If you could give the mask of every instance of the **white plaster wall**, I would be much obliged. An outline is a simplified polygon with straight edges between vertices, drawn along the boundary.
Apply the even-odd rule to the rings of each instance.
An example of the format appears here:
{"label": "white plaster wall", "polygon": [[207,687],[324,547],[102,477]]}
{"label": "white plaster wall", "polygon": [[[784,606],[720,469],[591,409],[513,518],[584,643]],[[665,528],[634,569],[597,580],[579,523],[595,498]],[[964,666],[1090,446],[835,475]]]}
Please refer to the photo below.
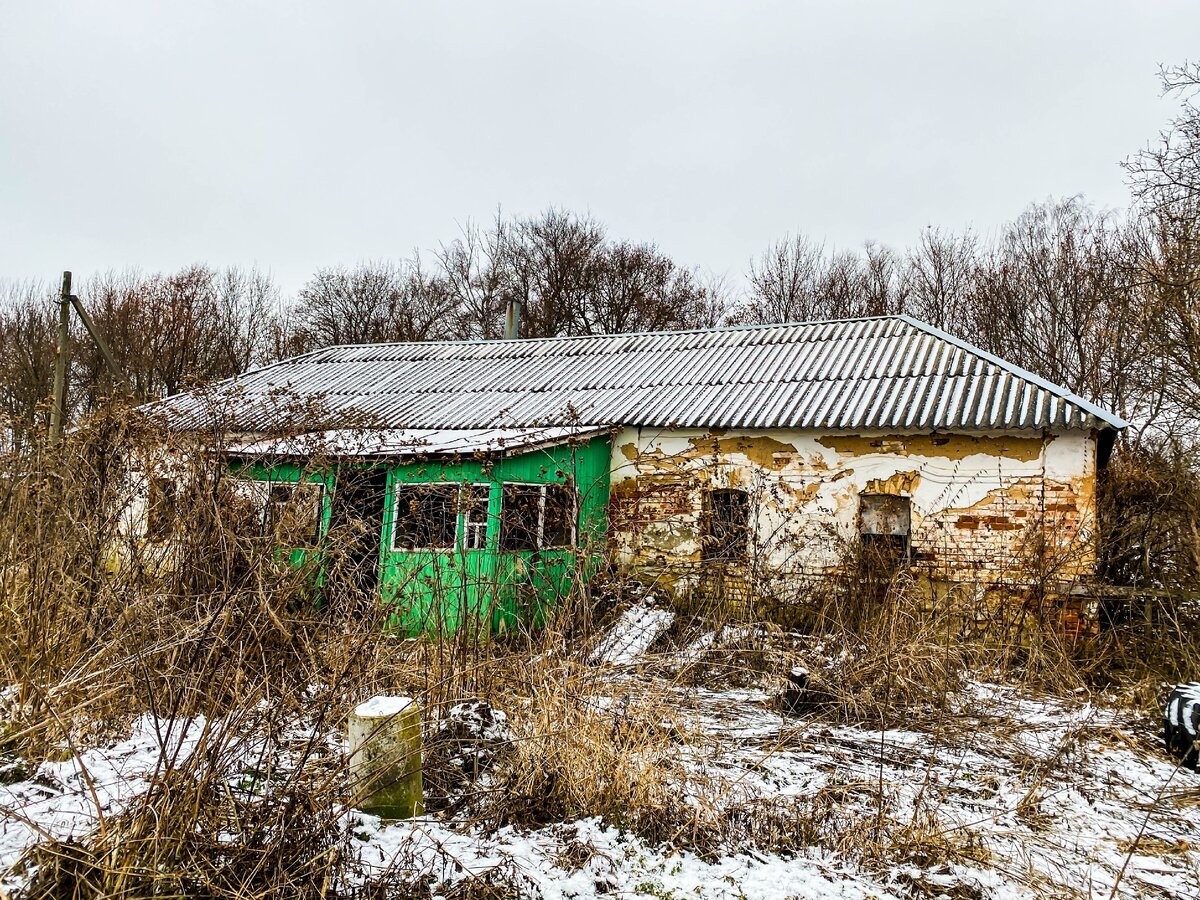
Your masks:
{"label": "white plaster wall", "polygon": [[[627,480],[667,472],[695,475],[696,487],[744,487],[756,498],[755,523],[756,548],[770,565],[786,569],[820,570],[836,565],[844,542],[857,538],[859,493],[880,488],[872,482],[897,481],[879,492],[911,497],[914,538],[926,520],[936,520],[948,511],[968,510],[1021,479],[1080,486],[1090,504],[1094,491],[1095,441],[1089,433],[1065,432],[1051,435],[1002,433],[966,436],[936,436],[948,439],[946,456],[930,450],[930,436],[863,434],[856,437],[882,443],[877,447],[857,446],[853,452],[833,446],[841,436],[795,430],[729,431],[714,435],[702,429],[624,429],[614,437],[611,478],[616,496]],[[695,489],[691,510],[647,521],[642,535],[613,534],[619,561],[633,562],[637,543],[668,546],[663,562],[698,556],[702,493]],[[761,443],[746,454],[735,449],[739,438],[760,439],[764,436],[782,445],[767,458]],[[1019,445],[1011,456],[1002,454],[1005,438]],[[953,540],[979,537],[954,531]],[[714,453],[714,436],[721,443]]]}

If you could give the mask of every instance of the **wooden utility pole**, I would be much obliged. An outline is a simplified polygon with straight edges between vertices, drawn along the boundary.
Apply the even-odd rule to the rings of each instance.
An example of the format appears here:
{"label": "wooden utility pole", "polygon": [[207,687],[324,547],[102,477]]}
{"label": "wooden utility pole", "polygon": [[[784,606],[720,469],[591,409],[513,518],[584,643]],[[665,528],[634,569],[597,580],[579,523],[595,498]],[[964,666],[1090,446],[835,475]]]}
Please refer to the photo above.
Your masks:
{"label": "wooden utility pole", "polygon": [[96,344],[108,369],[113,376],[117,386],[129,393],[129,386],[110,349],[95,325],[79,297],[73,294],[69,296],[69,300],[92,339]]}
{"label": "wooden utility pole", "polygon": [[70,311],[73,307],[88,333],[99,349],[106,365],[112,374],[117,386],[129,393],[129,386],[111,351],[79,298],[71,293],[72,273],[66,270],[63,275],[59,315],[59,332],[53,391],[53,404],[50,421],[50,436],[52,442],[57,442],[62,436],[65,418],[67,362],[70,350],[69,343],[69,321]]}
{"label": "wooden utility pole", "polygon": [[53,404],[50,417],[50,437],[52,442],[57,442],[62,436],[65,408],[66,379],[69,350],[69,319],[71,304],[71,295],[72,275],[70,271],[64,271],[60,298],[58,338],[53,390]]}

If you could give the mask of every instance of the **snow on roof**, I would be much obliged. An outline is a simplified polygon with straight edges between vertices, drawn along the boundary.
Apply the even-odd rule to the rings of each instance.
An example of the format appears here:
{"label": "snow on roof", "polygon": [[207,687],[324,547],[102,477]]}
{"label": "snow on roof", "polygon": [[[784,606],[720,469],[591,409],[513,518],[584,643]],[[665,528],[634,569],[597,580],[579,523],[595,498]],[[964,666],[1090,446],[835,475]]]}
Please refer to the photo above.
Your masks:
{"label": "snow on roof", "polygon": [[1124,420],[1057,385],[907,315],[833,321],[685,331],[535,339],[346,345],[326,348],[238,376],[203,393],[180,394],[162,403],[176,428],[197,428],[209,423],[213,398],[229,397],[241,432],[262,432],[279,425],[279,396],[318,397],[334,427],[357,417],[411,429],[476,429],[571,425],[581,421],[602,425],[725,428],[787,428],[852,431],[968,431],[1124,428]]}
{"label": "snow on roof", "polygon": [[561,444],[573,439],[582,440],[608,430],[604,428],[570,426],[565,427],[465,429],[337,429],[286,437],[253,440],[231,445],[227,453],[237,457],[307,457],[322,455],[339,457],[356,456],[421,457],[467,455],[502,455]]}

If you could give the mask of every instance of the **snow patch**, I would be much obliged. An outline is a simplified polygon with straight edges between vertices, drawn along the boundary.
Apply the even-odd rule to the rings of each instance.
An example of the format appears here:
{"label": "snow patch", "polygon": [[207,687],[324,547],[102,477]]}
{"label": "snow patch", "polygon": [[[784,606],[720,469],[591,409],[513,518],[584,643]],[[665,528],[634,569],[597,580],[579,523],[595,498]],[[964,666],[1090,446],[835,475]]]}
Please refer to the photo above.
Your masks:
{"label": "snow patch", "polygon": [[591,664],[596,665],[625,666],[635,663],[673,623],[675,616],[671,611],[655,607],[651,599],[627,609],[605,635],[591,657]]}
{"label": "snow patch", "polygon": [[360,718],[383,718],[395,716],[406,709],[414,702],[412,698],[404,696],[377,695],[355,707],[354,714]]}

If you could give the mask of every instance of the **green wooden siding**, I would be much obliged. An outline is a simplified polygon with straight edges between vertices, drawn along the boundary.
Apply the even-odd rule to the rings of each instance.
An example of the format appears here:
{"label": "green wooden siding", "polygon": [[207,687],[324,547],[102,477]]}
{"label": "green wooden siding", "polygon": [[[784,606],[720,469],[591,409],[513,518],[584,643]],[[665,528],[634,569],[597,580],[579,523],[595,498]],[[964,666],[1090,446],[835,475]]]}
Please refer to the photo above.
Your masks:
{"label": "green wooden siding", "polygon": [[320,540],[327,533],[330,523],[332,490],[334,486],[333,473],[309,471],[299,464],[286,462],[270,464],[262,461],[256,461],[248,464],[234,464],[231,469],[238,477],[266,483],[268,487],[273,484],[295,485],[302,482],[320,489],[319,516],[313,539],[301,547],[280,547],[279,554],[286,557],[292,566],[299,568],[309,564],[316,568],[320,561]]}
{"label": "green wooden siding", "polygon": [[[354,471],[369,468],[386,471],[382,527],[378,542],[379,593],[383,602],[392,608],[391,626],[404,633],[452,634],[467,625],[492,632],[538,625],[547,610],[596,568],[601,558],[607,525],[611,443],[606,435],[576,444],[563,444],[507,457],[476,457],[353,464]],[[433,550],[407,550],[395,548],[397,487],[408,484],[478,485],[480,493],[487,491],[487,524],[482,548],[467,547],[466,506],[458,508],[453,548]],[[500,542],[505,484],[562,485],[575,488],[578,503],[574,545],[547,549],[501,552]],[[352,471],[345,464],[335,473],[307,473],[296,463],[235,465],[238,477],[294,483],[302,479],[323,485],[320,532],[327,534],[338,483]],[[288,551],[294,563],[300,566],[311,559],[311,551],[295,549]]]}

